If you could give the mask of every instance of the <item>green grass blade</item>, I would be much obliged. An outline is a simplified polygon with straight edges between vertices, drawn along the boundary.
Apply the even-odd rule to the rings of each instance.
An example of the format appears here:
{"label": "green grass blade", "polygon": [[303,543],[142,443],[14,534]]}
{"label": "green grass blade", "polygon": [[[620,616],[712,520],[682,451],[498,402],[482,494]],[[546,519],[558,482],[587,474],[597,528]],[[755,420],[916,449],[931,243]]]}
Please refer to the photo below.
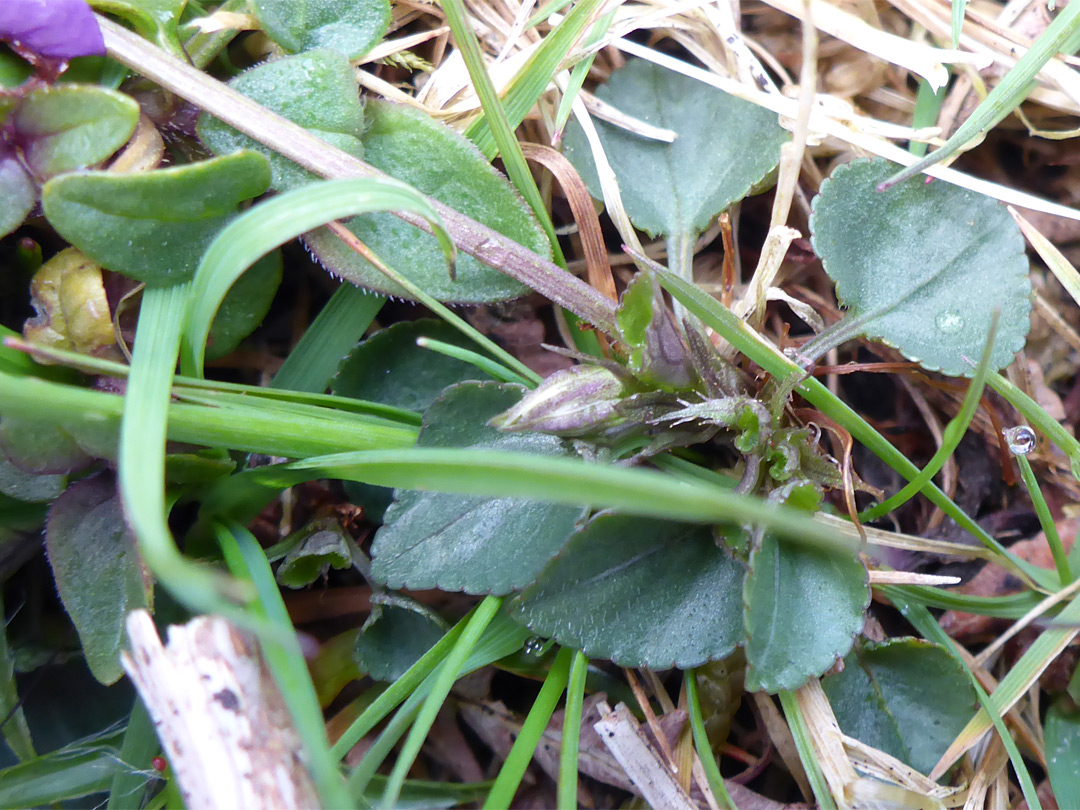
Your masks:
{"label": "green grass blade", "polygon": [[478,606],[451,652],[444,661],[405,741],[390,775],[381,803],[384,808],[392,808],[396,805],[404,782],[436,717],[453,685],[459,677],[462,666],[480,639],[485,629],[501,608],[503,599],[489,596]]}
{"label": "green grass blade", "polygon": [[968,0],[952,0],[951,5],[951,30],[952,42],[951,47],[955,49],[959,48],[959,41]]}
{"label": "green grass blade", "polygon": [[836,810],[836,805],[819,765],[809,730],[804,719],[795,693],[790,691],[781,691],[778,695],[794,740],[798,754],[803,766],[820,810]]}
{"label": "green grass blade", "polygon": [[136,697],[124,736],[119,758],[132,769],[120,772],[114,775],[111,782],[106,810],[120,810],[138,805],[140,794],[148,783],[147,773],[151,767],[151,760],[161,750],[153,722],[141,699]]}
{"label": "green grass blade", "polygon": [[567,694],[561,742],[557,791],[557,805],[560,810],[574,810],[577,806],[577,799],[580,733],[585,689],[588,666],[588,659],[582,651],[574,651],[567,686]]}
{"label": "green grass blade", "polygon": [[184,333],[183,367],[186,374],[202,377],[205,344],[215,314],[230,287],[248,267],[271,250],[310,230],[335,220],[377,211],[409,211],[424,217],[431,225],[452,270],[455,256],[455,248],[437,212],[420,194],[409,186],[396,180],[376,178],[319,181],[281,194],[250,209],[229,223],[213,241],[201,260],[192,283],[192,292]]}
{"label": "green grass blade", "polygon": [[[506,810],[510,808],[520,783],[563,692],[566,688],[573,650],[562,648],[557,655],[505,761],[483,805],[484,810]],[[571,807],[576,807],[576,788]],[[576,759],[575,755],[575,776],[574,783],[576,787]],[[561,797],[557,807],[563,808]]]}
{"label": "green grass blade", "polygon": [[[551,220],[539,190],[504,110],[502,103],[489,75],[477,37],[471,26],[463,0],[443,0],[442,7],[455,41],[466,65],[475,91],[481,103],[485,118],[503,161],[508,178],[529,205],[551,243],[555,263],[565,269],[566,264]],[[530,65],[525,68],[539,79],[539,66]],[[553,71],[543,76],[545,87],[553,75]]]}
{"label": "green grass blade", "polygon": [[[369,448],[408,447],[415,442],[418,427],[409,424],[365,423],[339,417],[328,408],[321,419],[263,407],[255,396],[246,402],[228,407],[212,407],[174,402],[168,403],[168,440],[290,458],[305,458],[339,451],[343,447]],[[118,433],[124,406],[124,397],[77,386],[57,384],[31,377],[12,377],[0,372],[0,415],[59,424],[74,433],[85,431],[96,437]]]}
{"label": "green grass blade", "polygon": [[[1080,6],[1069,4],[1064,7],[1053,21],[1038,37],[1028,50],[942,147],[891,177],[878,187],[880,191],[890,187],[957,153],[1008,115],[1024,101],[1037,74],[1050,59],[1064,50],[1077,34],[1077,28],[1080,23]],[[956,18],[955,6],[961,0],[954,0],[954,27]]]}
{"label": "green grass blade", "polygon": [[[559,104],[555,118],[553,140],[560,135],[565,127],[571,113],[573,103],[579,93],[597,55],[593,53],[574,66]],[[599,18],[589,31],[584,43],[586,47],[593,45],[606,35],[615,17],[615,8]]]}
{"label": "green grass blade", "polygon": [[728,792],[725,785],[705,729],[696,680],[696,669],[684,670],[684,680],[692,734],[696,751],[714,796],[725,810],[738,810]]}
{"label": "green grass blade", "polygon": [[72,744],[58,750],[0,770],[0,807],[13,808],[56,806],[62,801],[79,799],[105,790],[114,776],[129,770],[129,766],[120,759],[117,748],[121,743],[123,729]]}
{"label": "green grass blade", "polygon": [[372,293],[344,281],[337,289],[290,353],[270,383],[273,388],[323,393],[341,361],[363,336],[385,301],[385,297]]}
{"label": "green grass blade", "polygon": [[680,481],[660,472],[523,453],[479,449],[415,448],[392,451],[365,451],[332,455],[246,472],[251,484],[265,487],[269,496],[279,490],[314,478],[335,478],[398,488],[427,490],[493,497],[522,497],[539,501],[614,509],[635,515],[705,523],[750,523],[773,529],[789,539],[823,549],[852,553],[859,543],[856,538],[840,536],[830,526],[814,521],[808,513],[735,493],[731,490],[702,482]]}
{"label": "green grass blade", "polygon": [[1037,479],[1025,455],[1016,455],[1021,472],[1022,479],[1032,501],[1040,524],[1051,552],[1062,588],[1070,584],[1073,580],[1067,555],[1059,535],[1056,525]]}
{"label": "green grass blade", "polygon": [[861,521],[870,522],[898,508],[924,489],[952,455],[962,439],[976,412],[988,377],[991,355],[994,345],[1000,311],[994,310],[986,343],[979,364],[966,392],[957,416],[948,424],[943,434],[941,445],[926,466],[899,491],[881,503],[863,512],[860,516]]}
{"label": "green grass blade", "polygon": [[331,748],[331,754],[337,760],[342,759],[346,753],[416,689],[444,660],[456,643],[471,616],[471,612],[452,628],[399,678],[384,691],[355,719]]}
{"label": "green grass blade", "polygon": [[[378,769],[413,721],[442,673],[440,669],[432,672],[415,688],[351,774],[349,780],[350,789],[355,796],[366,792],[369,783],[374,780]],[[465,662],[458,672],[459,678],[518,651],[522,646],[529,634],[527,630],[514,622],[504,613],[499,613],[490,621],[478,643],[474,645]],[[463,632],[476,613],[476,608],[458,624]],[[452,648],[457,649],[462,641],[459,633]]]}
{"label": "green grass blade", "polygon": [[[554,29],[547,35],[504,92],[502,106],[512,128],[517,127],[547,89],[553,76],[557,73],[573,46],[582,36],[595,16],[603,7],[603,0],[580,0]],[[484,106],[485,115],[472,123],[465,133],[490,161],[501,147],[495,136],[486,103]],[[549,5],[548,12],[553,13],[558,9]]]}
{"label": "green grass blade", "polygon": [[933,608],[954,610],[1006,619],[1020,619],[1043,600],[1039,592],[1031,590],[1009,595],[984,597],[961,593],[932,586],[908,586],[893,586],[898,593],[902,593],[905,599],[915,604]]}
{"label": "green grass blade", "polygon": [[329,748],[321,708],[302,651],[269,564],[258,542],[245,527],[235,524],[227,525],[215,524],[215,532],[228,565],[237,578],[250,584],[257,595],[249,610],[276,629],[274,634],[259,634],[260,645],[268,667],[280,690],[304,747],[315,784],[324,807],[347,808],[350,804],[344,781]]}
{"label": "green grass blade", "polygon": [[[914,130],[934,126],[947,93],[947,86],[943,86],[936,91],[931,86],[925,79],[920,78],[911,125]],[[924,156],[929,145],[923,142],[911,141],[908,147],[909,152],[918,157]]]}
{"label": "green grass blade", "polygon": [[452,344],[426,337],[421,337],[416,342],[418,346],[471,364],[500,382],[515,383],[529,387],[535,387],[535,380],[525,378],[501,364],[479,353]]}
{"label": "green grass blade", "polygon": [[251,589],[217,571],[199,566],[184,557],[177,549],[168,526],[164,484],[166,424],[172,378],[179,349],[182,318],[186,307],[189,284],[185,283],[166,288],[147,288],[142,298],[128,384],[124,398],[120,432],[118,468],[119,495],[127,521],[136,538],[143,560],[158,579],[178,601],[200,612],[215,612],[236,616],[230,601],[246,601],[253,593]]}
{"label": "green grass blade", "polygon": [[[267,388],[238,383],[175,375],[173,392],[176,397],[190,390],[214,393],[231,393],[241,395],[245,398],[258,397],[275,401],[318,405],[327,408],[379,417],[385,422],[420,425],[421,415],[415,412],[376,402],[302,390],[290,390],[283,388]],[[94,375],[111,376],[122,380],[128,376],[130,367],[125,364],[59,349],[29,344],[17,339],[9,344],[36,356]],[[346,289],[357,289],[350,286]]]}
{"label": "green grass blade", "polygon": [[[7,637],[7,617],[3,617],[3,624],[0,628],[0,681],[0,717],[7,718],[3,728],[4,739],[11,751],[18,759],[23,761],[32,759],[37,756],[23,708],[20,703],[15,675],[15,662]],[[0,605],[4,604],[0,593]]]}
{"label": "green grass blade", "polygon": [[446,306],[422,289],[387,265],[373,253],[365,248],[364,258],[374,267],[407,292],[418,302],[425,306],[465,336],[498,359],[524,379],[529,380],[531,385],[537,384],[540,380],[539,376],[518,359],[473,327],[464,319],[453,312]]}
{"label": "green grass blade", "polygon": [[1043,410],[1034,400],[1000,374],[992,374],[988,380],[988,385],[1005,399],[1033,426],[1043,433],[1048,439],[1068,456],[1074,476],[1080,479],[1080,442],[1074,437],[1060,424]]}

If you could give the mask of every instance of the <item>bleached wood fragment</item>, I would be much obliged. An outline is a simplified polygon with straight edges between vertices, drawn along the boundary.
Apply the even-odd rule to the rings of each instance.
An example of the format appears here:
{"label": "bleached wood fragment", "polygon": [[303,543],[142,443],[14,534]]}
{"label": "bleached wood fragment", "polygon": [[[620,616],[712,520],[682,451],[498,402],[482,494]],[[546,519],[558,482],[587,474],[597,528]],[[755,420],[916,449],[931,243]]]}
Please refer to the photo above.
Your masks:
{"label": "bleached wood fragment", "polygon": [[141,610],[131,612],[126,623],[132,650],[121,655],[123,664],[151,715],[187,807],[205,810],[285,810],[318,807],[318,799],[304,760],[301,744],[281,695],[262,662],[253,640],[219,616],[201,616],[183,625],[169,627],[168,645],[163,647],[149,613]]}
{"label": "bleached wood fragment", "polygon": [[602,718],[593,727],[650,807],[668,810],[695,810],[695,804],[650,744],[625,704],[621,703],[612,711],[603,703],[599,708]]}

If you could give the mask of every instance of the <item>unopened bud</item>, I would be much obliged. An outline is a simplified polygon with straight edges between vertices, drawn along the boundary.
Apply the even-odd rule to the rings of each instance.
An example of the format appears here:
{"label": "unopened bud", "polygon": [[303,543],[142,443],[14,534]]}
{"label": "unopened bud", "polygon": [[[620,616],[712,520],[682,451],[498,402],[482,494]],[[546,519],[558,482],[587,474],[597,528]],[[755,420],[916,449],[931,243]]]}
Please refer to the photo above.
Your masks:
{"label": "unopened bud", "polygon": [[527,393],[517,405],[492,419],[489,424],[503,431],[527,430],[568,435],[576,435],[605,424],[615,416],[615,407],[625,392],[625,385],[614,373],[600,366],[581,365],[556,372],[543,381],[538,388]]}

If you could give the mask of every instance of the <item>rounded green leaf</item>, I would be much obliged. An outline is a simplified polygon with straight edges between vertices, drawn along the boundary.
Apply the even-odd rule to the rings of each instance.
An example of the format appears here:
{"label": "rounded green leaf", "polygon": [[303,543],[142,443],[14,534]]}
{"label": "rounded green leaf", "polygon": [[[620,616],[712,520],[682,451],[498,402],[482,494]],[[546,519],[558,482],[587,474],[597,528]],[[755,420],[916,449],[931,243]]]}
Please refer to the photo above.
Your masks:
{"label": "rounded green leaf", "polygon": [[61,84],[35,90],[29,94],[13,115],[9,125],[14,127],[26,164],[41,182],[62,173],[95,165],[102,162],[128,141],[138,121],[139,105],[125,94],[105,88],[78,84]]}
{"label": "rounded green leaf", "polygon": [[[352,67],[344,56],[332,50],[319,50],[258,65],[230,80],[230,87],[306,129],[323,140],[358,158],[364,154],[360,138],[364,125],[364,112],[360,102]],[[290,189],[316,179],[315,175],[246,135],[204,112],[198,120],[197,134],[206,146],[217,155],[225,155],[244,149],[260,152],[270,161],[272,176],[271,187],[276,190]]]}
{"label": "rounded green leaf", "polygon": [[21,225],[34,206],[37,199],[37,190],[33,181],[17,157],[13,155],[0,156],[0,197],[5,201],[0,208],[0,237],[8,235]]}
{"label": "rounded green leaf", "polygon": [[863,624],[864,613],[870,598],[866,569],[860,561],[841,552],[824,551],[779,541],[773,533],[766,532],[759,548],[750,555],[750,571],[744,585],[747,669],[746,690],[774,692],[799,688],[810,678],[822,674],[850,649]]}
{"label": "rounded green leaf", "polygon": [[218,309],[211,326],[206,355],[210,360],[225,356],[237,348],[242,340],[260,325],[268,312],[282,279],[283,265],[280,251],[274,251],[256,262],[229,290]]}
{"label": "rounded green leaf", "polygon": [[468,380],[484,381],[491,378],[472,364],[417,346],[417,338],[426,337],[471,349],[474,345],[458,331],[444,321],[432,319],[421,319],[414,321],[400,322],[379,331],[357,345],[343,361],[331,383],[331,392],[337,395],[378,402],[409,410],[424,411],[448,386]]}
{"label": "rounded green leaf", "polygon": [[349,59],[357,59],[365,54],[385,35],[390,23],[391,12],[388,0],[307,0],[301,4],[294,0],[254,0],[253,7],[256,15],[270,37],[288,51],[295,52],[317,48],[330,48],[338,51]]}
{"label": "rounded green leaf", "polygon": [[984,347],[995,307],[1002,311],[991,359],[991,369],[1006,367],[1024,344],[1030,326],[1031,290],[1023,237],[1005,207],[986,197],[939,180],[927,184],[923,178],[913,178],[883,193],[875,187],[899,168],[886,160],[858,160],[836,169],[814,201],[810,224],[813,245],[826,271],[837,284],[837,298],[850,310],[846,318],[860,318],[860,334],[881,339],[926,368],[957,376],[971,376]]}
{"label": "rounded green leaf", "polygon": [[[392,588],[459,590],[500,595],[529,585],[552,556],[560,550],[584,513],[582,507],[557,505],[520,498],[493,498],[399,489],[372,546],[372,573],[377,580]],[[488,420],[520,400],[522,387],[491,383],[465,383],[451,387],[427,409],[418,442],[420,447],[468,447],[524,452],[545,456],[570,456],[566,444],[553,436],[527,432],[504,434],[487,425]]]}
{"label": "rounded green leaf", "polygon": [[356,664],[375,681],[391,682],[400,677],[444,635],[447,630],[421,611],[396,604],[374,605],[372,615],[356,639],[353,655]]}
{"label": "rounded green leaf", "polygon": [[[502,175],[492,168],[476,148],[451,128],[413,109],[373,100],[365,106],[369,126],[363,137],[365,159],[376,167],[546,257],[550,256],[550,245],[529,209]],[[371,214],[349,220],[346,225],[383,261],[440,301],[479,303],[518,297],[527,293],[529,288],[467,255],[460,256],[456,268],[456,280],[451,280],[436,240],[390,214]],[[409,296],[324,228],[307,235],[304,240],[327,269],[361,286],[403,298]]]}
{"label": "rounded green leaf", "polygon": [[742,641],[742,614],[739,594],[744,572],[743,566],[717,547],[707,526],[608,514],[597,517],[576,533],[533,584],[511,603],[511,614],[541,636],[555,638],[562,645],[583,651],[591,658],[607,658],[625,667],[645,666],[653,669],[688,668],[727,656]]}
{"label": "rounded green leaf", "polygon": [[929,773],[980,706],[969,681],[960,665],[941,647],[925,641],[907,638],[858,645],[845,658],[843,671],[824,677],[822,684],[840,726],[846,734],[898,758],[922,773]]}
{"label": "rounded green leaf", "polygon": [[119,654],[125,639],[124,622],[129,611],[149,606],[151,585],[126,524],[112,476],[103,474],[78,482],[67,489],[51,508],[46,529],[46,546],[59,594],[78,632],[88,664],[95,677],[103,683],[112,684],[123,675]]}
{"label": "rounded green leaf", "polygon": [[265,157],[251,151],[176,167],[132,174],[93,172],[66,174],[49,181],[41,191],[45,215],[60,235],[102,266],[153,286],[166,286],[189,280],[205,250],[243,201],[263,193],[269,187],[270,169]]}
{"label": "rounded green leaf", "polygon": [[[598,89],[597,96],[627,114],[657,127],[674,130],[678,136],[672,144],[640,136],[608,122],[593,119],[606,154],[618,182],[623,204],[634,225],[652,235],[704,232],[712,218],[748,194],[778,166],[781,145],[790,137],[780,126],[776,114],[698,81],[642,60],[634,60],[612,75],[608,83]],[[581,174],[594,198],[603,196],[590,148],[580,125],[573,121],[567,128],[563,151]]]}

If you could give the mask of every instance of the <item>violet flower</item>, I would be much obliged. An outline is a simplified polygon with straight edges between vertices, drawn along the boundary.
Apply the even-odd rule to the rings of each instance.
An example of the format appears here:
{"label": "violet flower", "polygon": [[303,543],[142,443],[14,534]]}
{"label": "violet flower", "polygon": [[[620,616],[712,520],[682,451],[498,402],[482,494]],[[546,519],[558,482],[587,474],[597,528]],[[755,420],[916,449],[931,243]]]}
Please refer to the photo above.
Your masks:
{"label": "violet flower", "polygon": [[5,41],[19,54],[34,64],[44,61],[66,62],[75,57],[105,54],[104,39],[92,11],[85,0],[1,0],[0,5],[0,41]]}

